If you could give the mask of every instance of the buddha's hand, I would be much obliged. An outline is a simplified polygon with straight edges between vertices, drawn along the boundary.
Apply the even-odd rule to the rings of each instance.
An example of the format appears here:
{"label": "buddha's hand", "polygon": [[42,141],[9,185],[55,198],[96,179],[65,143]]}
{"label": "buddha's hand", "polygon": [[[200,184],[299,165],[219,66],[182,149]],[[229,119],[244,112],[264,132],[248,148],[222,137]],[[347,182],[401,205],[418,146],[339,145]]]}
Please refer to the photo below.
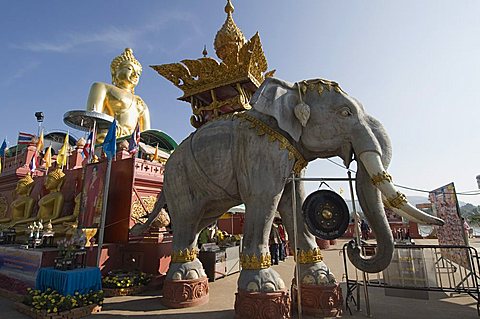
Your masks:
{"label": "buddha's hand", "polygon": [[133,236],[140,236],[147,230],[148,226],[146,224],[136,223],[130,230],[130,234]]}
{"label": "buddha's hand", "polygon": [[130,127],[121,125],[122,124],[117,124],[117,128],[116,133],[117,137],[120,137],[132,134],[132,129]]}

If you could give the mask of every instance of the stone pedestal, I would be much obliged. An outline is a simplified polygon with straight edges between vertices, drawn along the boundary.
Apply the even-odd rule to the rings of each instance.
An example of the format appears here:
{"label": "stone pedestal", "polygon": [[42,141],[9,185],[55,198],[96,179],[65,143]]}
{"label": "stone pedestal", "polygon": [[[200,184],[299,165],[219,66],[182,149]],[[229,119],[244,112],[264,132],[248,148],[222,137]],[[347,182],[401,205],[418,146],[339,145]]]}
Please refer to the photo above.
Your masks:
{"label": "stone pedestal", "polygon": [[163,294],[162,303],[166,306],[172,308],[182,308],[198,306],[207,303],[209,299],[208,286],[208,278],[206,277],[192,280],[181,280],[175,281],[169,280],[165,280],[163,290]]}
{"label": "stone pedestal", "polygon": [[287,319],[291,318],[291,300],[288,291],[284,290],[282,291],[266,293],[260,292],[249,292],[240,290],[236,293],[235,308],[235,319]]}
{"label": "stone pedestal", "polygon": [[[302,313],[307,315],[311,315],[317,317],[337,317],[341,316],[343,302],[341,286],[337,283],[337,284],[323,286],[319,285],[301,285]],[[292,302],[294,307],[297,308],[297,289],[295,283],[292,283]]]}

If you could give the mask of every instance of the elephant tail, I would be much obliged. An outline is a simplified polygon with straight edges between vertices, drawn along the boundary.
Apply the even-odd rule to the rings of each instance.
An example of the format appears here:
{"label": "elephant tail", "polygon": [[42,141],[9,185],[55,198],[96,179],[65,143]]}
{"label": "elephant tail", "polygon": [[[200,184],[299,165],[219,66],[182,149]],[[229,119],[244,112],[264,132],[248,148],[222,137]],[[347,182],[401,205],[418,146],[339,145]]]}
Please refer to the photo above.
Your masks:
{"label": "elephant tail", "polygon": [[162,210],[162,209],[166,207],[166,200],[164,192],[162,191],[159,195],[152,211],[148,216],[148,220],[143,224],[138,223],[130,230],[130,234],[134,236],[139,236],[145,232],[156,219]]}

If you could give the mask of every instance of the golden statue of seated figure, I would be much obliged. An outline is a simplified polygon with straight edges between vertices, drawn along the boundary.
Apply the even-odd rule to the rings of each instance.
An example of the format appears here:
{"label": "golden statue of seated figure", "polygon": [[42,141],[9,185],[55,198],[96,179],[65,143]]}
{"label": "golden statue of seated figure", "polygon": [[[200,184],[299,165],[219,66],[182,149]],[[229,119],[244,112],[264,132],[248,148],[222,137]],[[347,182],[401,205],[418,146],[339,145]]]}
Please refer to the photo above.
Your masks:
{"label": "golden statue of seated figure", "polygon": [[55,219],[51,221],[55,235],[66,235],[70,237],[74,234],[78,226],[78,218],[80,210],[80,206],[81,192],[75,196],[75,205],[74,209],[73,214]]}
{"label": "golden statue of seated figure", "polygon": [[28,223],[39,220],[47,221],[57,219],[61,215],[63,207],[64,201],[64,197],[60,190],[63,185],[65,179],[65,175],[61,169],[57,168],[49,173],[46,178],[44,183],[45,187],[49,193],[41,198],[38,202],[39,209],[36,217],[29,218],[20,220],[12,224],[12,226],[23,226]]}
{"label": "golden statue of seated figure", "polygon": [[[97,82],[92,85],[87,102],[87,110],[108,114],[117,120],[117,137],[128,135],[132,134],[138,122],[141,131],[150,129],[150,114],[147,106],[141,98],[134,94],[134,90],[138,83],[142,71],[142,67],[138,60],[134,57],[132,49],[127,48],[122,54],[114,58],[110,67],[113,85],[101,82]],[[99,131],[97,134],[97,143],[102,143],[107,131]]]}
{"label": "golden statue of seated figure", "polygon": [[17,182],[15,192],[17,197],[10,205],[11,217],[5,218],[0,219],[0,224],[7,224],[4,226],[9,227],[19,220],[30,218],[32,213],[35,201],[30,195],[34,185],[34,181],[32,177],[28,174]]}

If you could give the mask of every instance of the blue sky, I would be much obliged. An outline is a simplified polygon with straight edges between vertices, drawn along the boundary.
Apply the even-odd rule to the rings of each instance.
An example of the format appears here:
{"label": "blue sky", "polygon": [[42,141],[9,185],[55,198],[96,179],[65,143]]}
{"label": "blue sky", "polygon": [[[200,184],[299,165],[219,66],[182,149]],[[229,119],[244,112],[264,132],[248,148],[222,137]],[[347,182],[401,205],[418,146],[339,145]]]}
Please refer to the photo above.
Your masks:
{"label": "blue sky", "polygon": [[[458,191],[477,190],[475,176],[480,173],[479,133],[480,102],[480,1],[427,1],[392,1],[234,0],[234,20],[248,38],[259,31],[270,69],[277,69],[276,76],[292,82],[312,78],[325,78],[337,81],[346,92],[362,101],[368,113],[380,120],[385,126],[393,143],[393,158],[389,171],[397,184],[425,190],[431,190],[453,181]],[[214,56],[213,41],[226,16],[224,12],[225,0],[129,1],[2,1],[0,16],[0,53],[3,75],[0,79],[1,107],[0,139],[6,135],[13,145],[18,131],[36,132],[35,111],[45,112],[45,130],[68,130],[62,121],[64,112],[76,109],[84,109],[90,85],[96,81],[110,82],[109,62],[127,47],[131,47],[144,70],[136,91],[149,106],[152,117],[152,127],[162,130],[179,142],[193,130],[189,123],[190,105],[177,99],[182,92],[147,66],[200,58],[205,43],[210,56]],[[345,170],[325,160],[319,160],[310,164],[306,174],[312,177],[345,177]],[[480,196],[460,196],[460,200],[480,205]],[[339,183],[328,183],[336,190],[347,187]],[[315,190],[319,183],[308,183],[307,190]],[[405,191],[407,195],[424,196],[424,193]],[[71,132],[79,138],[82,132]]]}

